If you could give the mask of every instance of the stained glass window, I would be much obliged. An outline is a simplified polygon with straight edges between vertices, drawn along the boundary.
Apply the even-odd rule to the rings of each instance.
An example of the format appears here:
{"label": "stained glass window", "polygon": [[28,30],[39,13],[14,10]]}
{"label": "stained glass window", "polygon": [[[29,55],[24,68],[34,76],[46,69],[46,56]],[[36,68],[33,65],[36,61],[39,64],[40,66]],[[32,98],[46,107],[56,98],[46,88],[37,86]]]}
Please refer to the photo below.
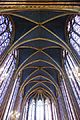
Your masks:
{"label": "stained glass window", "polygon": [[68,23],[67,32],[68,30],[69,39],[72,46],[78,54],[80,57],[80,15],[76,15],[73,17],[72,18]]}
{"label": "stained glass window", "polygon": [[13,30],[12,26],[12,22],[10,18],[11,17],[9,17],[5,15],[0,15],[0,55],[3,53],[9,44],[11,39]]}
{"label": "stained glass window", "polygon": [[14,56],[18,53],[17,52],[15,49],[6,59],[3,63],[0,68],[1,68],[0,71],[0,104],[1,104],[6,93],[8,87],[13,74],[16,67],[16,57],[18,56]]}
{"label": "stained glass window", "polygon": [[14,106],[16,98],[18,92],[20,80],[20,78],[17,78],[14,83],[10,97],[8,101],[8,102],[5,113],[3,119],[3,120],[7,119],[5,120],[10,120],[12,116],[11,117]]}
{"label": "stained glass window", "polygon": [[75,115],[74,113],[72,104],[69,96],[67,88],[65,82],[65,80],[62,80],[61,84],[61,88],[64,100],[66,108],[68,115],[68,119],[71,120],[76,120]]}
{"label": "stained glass window", "polygon": [[52,108],[53,116],[53,120],[58,120],[57,116],[56,112],[57,114],[56,108],[54,102],[52,102]]}
{"label": "stained glass window", "polygon": [[23,112],[22,120],[26,120],[27,119],[28,107],[28,102],[26,102],[26,106],[25,104]]}
{"label": "stained glass window", "polygon": [[65,69],[69,79],[71,85],[75,96],[79,106],[80,108],[80,75],[78,74],[80,74],[78,70],[79,70],[79,68],[73,59],[70,55],[71,54],[67,54],[66,56],[65,63]]}
{"label": "stained glass window", "polygon": [[[57,118],[57,114],[55,105],[54,104],[47,96],[45,99],[43,95],[41,95],[37,94],[39,95],[35,97],[37,98],[32,98],[29,102],[28,101],[24,107],[23,115],[23,119],[21,120],[36,120],[34,119],[39,120],[45,120],[43,119],[48,120],[59,120]],[[52,110],[51,108],[52,106]],[[53,119],[52,117],[53,115]]]}
{"label": "stained glass window", "polygon": [[29,120],[35,120],[35,100],[33,99],[30,104],[29,108],[28,119]]}
{"label": "stained glass window", "polygon": [[45,101],[45,119],[48,120],[52,120],[51,107],[50,100],[47,98]]}

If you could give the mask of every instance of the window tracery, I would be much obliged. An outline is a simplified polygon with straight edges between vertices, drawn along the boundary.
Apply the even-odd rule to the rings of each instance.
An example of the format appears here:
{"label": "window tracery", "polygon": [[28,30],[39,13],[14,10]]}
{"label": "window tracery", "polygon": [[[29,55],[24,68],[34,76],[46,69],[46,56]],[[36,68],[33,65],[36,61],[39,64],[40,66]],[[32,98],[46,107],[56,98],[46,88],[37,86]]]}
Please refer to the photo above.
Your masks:
{"label": "window tracery", "polygon": [[[44,97],[41,93],[39,96],[39,94],[35,97],[37,98],[32,98],[29,103],[27,101],[25,108],[24,106],[23,119],[21,120],[26,120],[28,117],[28,120],[36,120],[34,119],[39,120],[45,120],[43,119],[47,120],[51,120],[55,119],[53,120],[58,120],[57,117],[56,107],[55,106],[53,102],[47,97],[45,99]],[[51,104],[52,106],[52,111],[51,108]],[[52,114],[53,114],[53,118],[52,119]],[[52,102],[52,104],[50,103]]]}
{"label": "window tracery", "polygon": [[71,120],[76,119],[75,116],[72,106],[72,104],[69,96],[65,82],[65,80],[62,80],[61,84],[61,88],[64,100],[66,108],[68,115],[68,119]]}
{"label": "window tracery", "polygon": [[[5,96],[7,89],[9,85],[11,79],[16,68],[17,56],[14,56],[18,53],[17,52],[15,49],[7,58],[3,63],[0,70],[0,104],[2,104],[4,96]],[[15,53],[16,53],[16,54],[15,55]]]}
{"label": "window tracery", "polygon": [[78,54],[80,57],[80,15],[77,15],[71,19],[68,23],[67,29],[70,42],[70,43],[75,50]]}
{"label": "window tracery", "polygon": [[7,119],[6,120],[14,119],[12,117],[12,114],[15,102],[18,91],[19,90],[20,78],[19,77],[17,78],[16,79],[13,86],[12,91],[9,98],[7,106],[5,112],[3,119],[3,120]]}
{"label": "window tracery", "polygon": [[10,17],[9,17],[5,15],[0,15],[0,55],[2,55],[5,50],[8,46],[11,40],[12,35],[13,31],[12,21],[11,21]]}
{"label": "window tracery", "polygon": [[66,53],[66,57],[64,61],[64,66],[68,77],[73,91],[77,102],[80,108],[80,73],[79,68],[71,56],[67,51]]}

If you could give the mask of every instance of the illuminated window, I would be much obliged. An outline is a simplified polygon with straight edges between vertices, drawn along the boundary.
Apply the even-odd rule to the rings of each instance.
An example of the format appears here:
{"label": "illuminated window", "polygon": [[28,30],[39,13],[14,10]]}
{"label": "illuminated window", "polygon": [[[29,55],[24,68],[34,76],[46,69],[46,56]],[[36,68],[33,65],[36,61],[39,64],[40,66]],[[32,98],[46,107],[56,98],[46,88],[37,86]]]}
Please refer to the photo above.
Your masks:
{"label": "illuminated window", "polygon": [[78,71],[76,69],[77,66],[74,61],[70,55],[67,55],[67,59],[65,65],[65,69],[67,74],[70,81],[70,83],[71,85],[75,96],[79,106],[80,108],[80,80],[78,75]]}
{"label": "illuminated window", "polygon": [[22,120],[26,120],[27,119],[28,107],[28,102],[26,102],[26,106],[25,104],[23,112]]}
{"label": "illuminated window", "polygon": [[77,15],[71,19],[68,23],[68,25],[67,30],[69,35],[69,39],[71,44],[78,54],[80,57],[80,15]]}
{"label": "illuminated window", "polygon": [[45,101],[45,116],[46,120],[52,120],[51,107],[50,100],[47,98]]}
{"label": "illuminated window", "polygon": [[[77,65],[73,58],[71,56],[67,51],[65,52],[65,57],[64,54],[63,55],[65,58],[64,58],[64,65],[67,75],[68,76],[73,92],[74,93],[76,100],[80,108],[80,68]],[[63,53],[64,53],[64,52]]]}
{"label": "illuminated window", "polygon": [[62,80],[61,84],[61,88],[64,100],[66,108],[68,114],[68,118],[69,120],[73,120],[74,119],[75,120],[76,119],[75,116],[73,109],[73,107],[69,96],[67,88],[65,82],[65,80]]}
{"label": "illuminated window", "polygon": [[8,101],[8,102],[5,112],[3,119],[3,120],[7,119],[5,120],[10,120],[12,116],[11,115],[11,114],[13,110],[16,98],[18,92],[20,80],[20,78],[17,78],[14,83],[10,97]]}
{"label": "illuminated window", "polygon": [[[6,106],[6,101],[4,101],[4,98],[9,87],[9,86],[11,83],[13,79],[12,78],[13,75],[15,70],[16,70],[17,62],[17,56],[18,58],[17,50],[13,50],[8,56],[7,55],[4,61],[3,60],[1,65],[0,68],[0,105],[2,105],[2,102],[5,103]],[[13,37],[13,28],[12,21],[10,17],[6,15],[0,15],[0,55],[2,55],[6,50],[12,41]],[[12,90],[10,94],[7,102],[8,102],[6,107],[4,117],[3,115],[3,120],[6,120],[4,119],[9,120],[10,118],[10,116],[9,116],[11,112],[13,109],[15,102],[18,91],[20,78],[16,78],[16,80],[14,80],[14,83],[11,90]]]}
{"label": "illuminated window", "polygon": [[4,15],[0,15],[0,55],[3,53],[9,44],[11,40],[13,30],[12,27],[12,22],[10,18],[8,16]]}
{"label": "illuminated window", "polygon": [[15,49],[7,58],[3,63],[0,68],[1,68],[0,71],[0,104],[1,104],[6,93],[8,87],[13,74],[16,67],[16,59],[17,55],[16,57],[17,52]]}
{"label": "illuminated window", "polygon": [[29,120],[35,120],[35,100],[33,99],[30,104],[29,108],[28,119]]}
{"label": "illuminated window", "polygon": [[[52,119],[57,120],[58,120],[57,117],[56,107],[55,106],[53,102],[52,103],[50,99],[46,97],[46,99],[41,93],[39,96],[39,94],[35,97],[37,98],[32,98],[29,103],[27,102],[25,107],[24,105],[23,118],[22,120],[27,120],[25,119],[30,120],[36,120],[34,119],[39,120],[45,120],[43,119],[48,120],[54,120]],[[52,111],[51,109],[52,106]],[[53,119],[52,117],[53,115]]]}

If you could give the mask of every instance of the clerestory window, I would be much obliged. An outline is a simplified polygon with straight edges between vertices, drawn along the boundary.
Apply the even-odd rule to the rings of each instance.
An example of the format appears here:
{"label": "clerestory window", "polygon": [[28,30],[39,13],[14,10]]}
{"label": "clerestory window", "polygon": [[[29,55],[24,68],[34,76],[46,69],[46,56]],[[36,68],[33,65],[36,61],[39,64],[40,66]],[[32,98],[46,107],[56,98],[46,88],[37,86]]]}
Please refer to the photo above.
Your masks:
{"label": "clerestory window", "polygon": [[72,16],[68,22],[67,30],[69,39],[70,41],[70,43],[79,56],[80,56],[80,15],[75,15],[74,17]]}

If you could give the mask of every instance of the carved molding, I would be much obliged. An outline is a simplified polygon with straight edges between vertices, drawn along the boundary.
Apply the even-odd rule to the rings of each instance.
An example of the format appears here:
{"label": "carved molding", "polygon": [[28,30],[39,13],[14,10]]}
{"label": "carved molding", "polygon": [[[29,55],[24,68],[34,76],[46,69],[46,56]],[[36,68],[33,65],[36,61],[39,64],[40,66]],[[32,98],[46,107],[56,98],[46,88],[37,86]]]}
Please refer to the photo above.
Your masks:
{"label": "carved molding", "polygon": [[80,13],[80,5],[79,7],[80,3],[80,2],[0,2],[0,12],[12,11],[17,10],[65,10],[73,12],[77,12]]}

